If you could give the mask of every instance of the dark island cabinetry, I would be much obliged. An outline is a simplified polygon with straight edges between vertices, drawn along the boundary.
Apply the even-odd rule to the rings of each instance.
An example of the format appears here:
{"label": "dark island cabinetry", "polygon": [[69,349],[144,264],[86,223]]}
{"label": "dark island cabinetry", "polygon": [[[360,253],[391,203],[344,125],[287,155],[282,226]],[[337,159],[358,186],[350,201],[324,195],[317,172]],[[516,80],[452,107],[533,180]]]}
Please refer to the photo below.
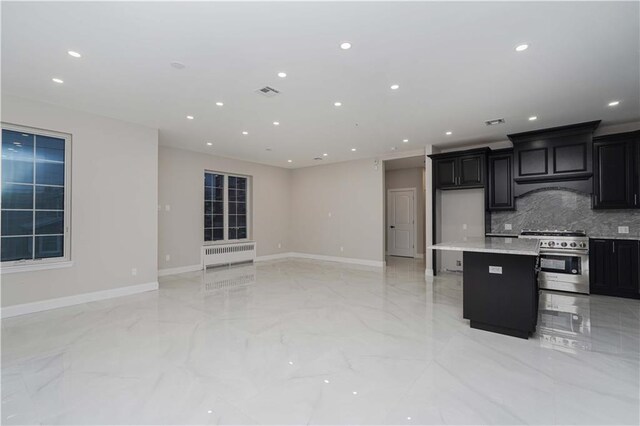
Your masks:
{"label": "dark island cabinetry", "polygon": [[625,133],[599,137],[594,139],[594,172],[595,178],[594,182],[593,209],[617,209],[640,208],[640,131]]}
{"label": "dark island cabinetry", "polygon": [[632,240],[602,239],[591,239],[589,257],[590,279],[590,293],[595,294],[633,298],[640,298],[640,283],[639,279],[640,273],[640,241]]}

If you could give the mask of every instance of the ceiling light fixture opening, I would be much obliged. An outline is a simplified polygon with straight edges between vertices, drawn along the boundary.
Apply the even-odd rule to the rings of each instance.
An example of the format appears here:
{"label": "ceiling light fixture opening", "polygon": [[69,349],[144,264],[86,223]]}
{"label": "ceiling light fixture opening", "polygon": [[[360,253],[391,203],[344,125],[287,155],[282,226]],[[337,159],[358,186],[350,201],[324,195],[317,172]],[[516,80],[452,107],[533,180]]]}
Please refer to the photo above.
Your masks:
{"label": "ceiling light fixture opening", "polygon": [[194,116],[188,115],[185,117],[190,120],[193,120],[194,118]]}
{"label": "ceiling light fixture opening", "polygon": [[287,160],[288,163],[292,163],[292,160]]}
{"label": "ceiling light fixture opening", "polygon": [[393,90],[397,90],[399,87],[399,85],[398,84],[394,84],[389,87]]}
{"label": "ceiling light fixture opening", "polygon": [[517,52],[521,52],[528,49],[529,45],[527,44],[521,44],[517,46],[516,45],[515,49]]}
{"label": "ceiling light fixture opening", "polygon": [[287,77],[287,74],[284,72],[280,72],[276,75],[278,75],[278,77],[283,78]]}
{"label": "ceiling light fixture opening", "polygon": [[246,131],[242,131],[243,136],[244,135],[248,135],[248,132]]}
{"label": "ceiling light fixture opening", "polygon": [[407,139],[403,139],[402,143],[403,141],[403,143],[407,143],[410,141]]}
{"label": "ceiling light fixture opening", "polygon": [[324,157],[328,156],[328,153],[324,153],[323,156],[326,156]]}
{"label": "ceiling light fixture opening", "polygon": [[185,64],[184,64],[180,62],[174,61],[170,63],[170,66],[174,68],[175,69],[181,70],[185,68],[186,67]]}
{"label": "ceiling light fixture opening", "polygon": [[81,58],[82,56],[81,54],[75,51],[68,50],[68,54],[71,56],[75,58]]}
{"label": "ceiling light fixture opening", "polygon": [[351,48],[352,46],[350,42],[343,42],[340,44],[340,48],[343,50],[347,50]]}
{"label": "ceiling light fixture opening", "polygon": [[274,121],[273,124],[274,126],[278,126],[281,124],[277,121]]}
{"label": "ceiling light fixture opening", "polygon": [[207,143],[208,146],[212,146],[212,143],[211,142],[207,142]]}
{"label": "ceiling light fixture opening", "polygon": [[224,103],[222,102],[216,102],[216,105],[220,107],[224,105]]}
{"label": "ceiling light fixture opening", "polygon": [[355,148],[351,148],[351,151],[354,152],[358,149]]}
{"label": "ceiling light fixture opening", "polygon": [[608,105],[610,107],[618,106],[620,103],[620,101],[611,101],[613,102],[609,102]]}
{"label": "ceiling light fixture opening", "polygon": [[334,106],[338,107],[342,106],[342,103],[340,102],[334,102]]}
{"label": "ceiling light fixture opening", "polygon": [[537,116],[532,116],[528,118],[529,121],[533,121],[537,120]]}
{"label": "ceiling light fixture opening", "polygon": [[445,134],[448,136],[452,135],[452,131],[447,131]]}
{"label": "ceiling light fixture opening", "polygon": [[52,78],[52,81],[56,83],[61,84],[65,82],[61,79],[57,78]]}

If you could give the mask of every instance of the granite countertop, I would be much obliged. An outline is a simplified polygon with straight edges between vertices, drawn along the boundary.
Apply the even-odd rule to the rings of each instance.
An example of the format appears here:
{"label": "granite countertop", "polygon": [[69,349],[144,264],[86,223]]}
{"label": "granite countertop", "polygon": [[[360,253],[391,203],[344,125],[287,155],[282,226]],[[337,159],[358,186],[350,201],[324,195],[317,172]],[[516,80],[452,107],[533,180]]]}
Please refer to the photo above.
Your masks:
{"label": "granite countertop", "polygon": [[589,235],[587,236],[591,239],[605,239],[626,240],[640,240],[640,235],[636,234],[616,234],[614,235]]}
{"label": "granite countertop", "polygon": [[460,241],[439,243],[427,247],[427,249],[453,251],[460,251],[491,253],[538,256],[539,250],[540,240],[536,239],[503,238],[493,237],[489,238],[475,237],[470,237]]}

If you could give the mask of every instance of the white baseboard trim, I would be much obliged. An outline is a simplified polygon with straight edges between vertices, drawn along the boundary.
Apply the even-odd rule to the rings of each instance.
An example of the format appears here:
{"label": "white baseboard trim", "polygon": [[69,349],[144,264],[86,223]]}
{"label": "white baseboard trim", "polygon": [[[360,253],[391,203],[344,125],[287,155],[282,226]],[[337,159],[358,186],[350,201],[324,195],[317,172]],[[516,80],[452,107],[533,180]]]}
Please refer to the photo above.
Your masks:
{"label": "white baseboard trim", "polygon": [[23,304],[4,307],[1,310],[1,317],[6,318],[70,306],[90,302],[131,295],[149,291],[158,290],[159,286],[158,281],[147,283],[122,287],[100,291],[58,298]]}
{"label": "white baseboard trim", "polygon": [[430,277],[434,277],[434,273],[433,269],[426,269],[425,272],[425,276]]}
{"label": "white baseboard trim", "polygon": [[163,269],[158,270],[158,277],[182,273],[198,271],[203,269],[202,264],[198,264],[196,265],[192,265],[180,267],[171,268]]}
{"label": "white baseboard trim", "polygon": [[255,260],[257,262],[276,260],[285,259],[294,257],[294,253],[290,252],[284,252],[286,253],[281,253],[269,255],[257,256]]}
{"label": "white baseboard trim", "polygon": [[341,257],[320,255],[304,253],[294,252],[296,253],[291,253],[293,258],[298,258],[318,260],[361,265],[377,267],[385,267],[385,261],[379,261],[363,259]]}

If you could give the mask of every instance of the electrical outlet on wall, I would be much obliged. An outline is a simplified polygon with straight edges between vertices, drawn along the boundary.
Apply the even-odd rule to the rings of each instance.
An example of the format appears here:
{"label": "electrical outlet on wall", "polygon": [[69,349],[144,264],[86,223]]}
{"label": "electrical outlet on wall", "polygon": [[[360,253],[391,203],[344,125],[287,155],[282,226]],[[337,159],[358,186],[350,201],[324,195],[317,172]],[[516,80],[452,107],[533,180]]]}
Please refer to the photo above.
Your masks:
{"label": "electrical outlet on wall", "polygon": [[629,227],[627,226],[618,226],[618,233],[623,234],[628,234],[629,232]]}
{"label": "electrical outlet on wall", "polygon": [[137,268],[132,268],[131,272],[132,276],[137,276]]}
{"label": "electrical outlet on wall", "polygon": [[512,230],[512,224],[504,224],[504,229],[507,230]]}
{"label": "electrical outlet on wall", "polygon": [[344,247],[342,246],[340,246],[340,251],[343,252],[344,251]]}
{"label": "electrical outlet on wall", "polygon": [[328,217],[331,218],[332,217],[332,213],[330,212],[328,212]]}
{"label": "electrical outlet on wall", "polygon": [[462,262],[460,260],[456,260],[456,266],[462,266]]}
{"label": "electrical outlet on wall", "polygon": [[463,224],[462,228],[463,230],[467,230],[467,224]]}
{"label": "electrical outlet on wall", "polygon": [[166,262],[170,261],[171,257],[170,254],[167,254],[165,257],[165,261],[168,261]]}
{"label": "electrical outlet on wall", "polygon": [[171,210],[171,206],[168,204],[166,205],[165,206],[165,211],[169,211]]}
{"label": "electrical outlet on wall", "polygon": [[280,243],[278,243],[278,249],[282,248],[282,244]]}

